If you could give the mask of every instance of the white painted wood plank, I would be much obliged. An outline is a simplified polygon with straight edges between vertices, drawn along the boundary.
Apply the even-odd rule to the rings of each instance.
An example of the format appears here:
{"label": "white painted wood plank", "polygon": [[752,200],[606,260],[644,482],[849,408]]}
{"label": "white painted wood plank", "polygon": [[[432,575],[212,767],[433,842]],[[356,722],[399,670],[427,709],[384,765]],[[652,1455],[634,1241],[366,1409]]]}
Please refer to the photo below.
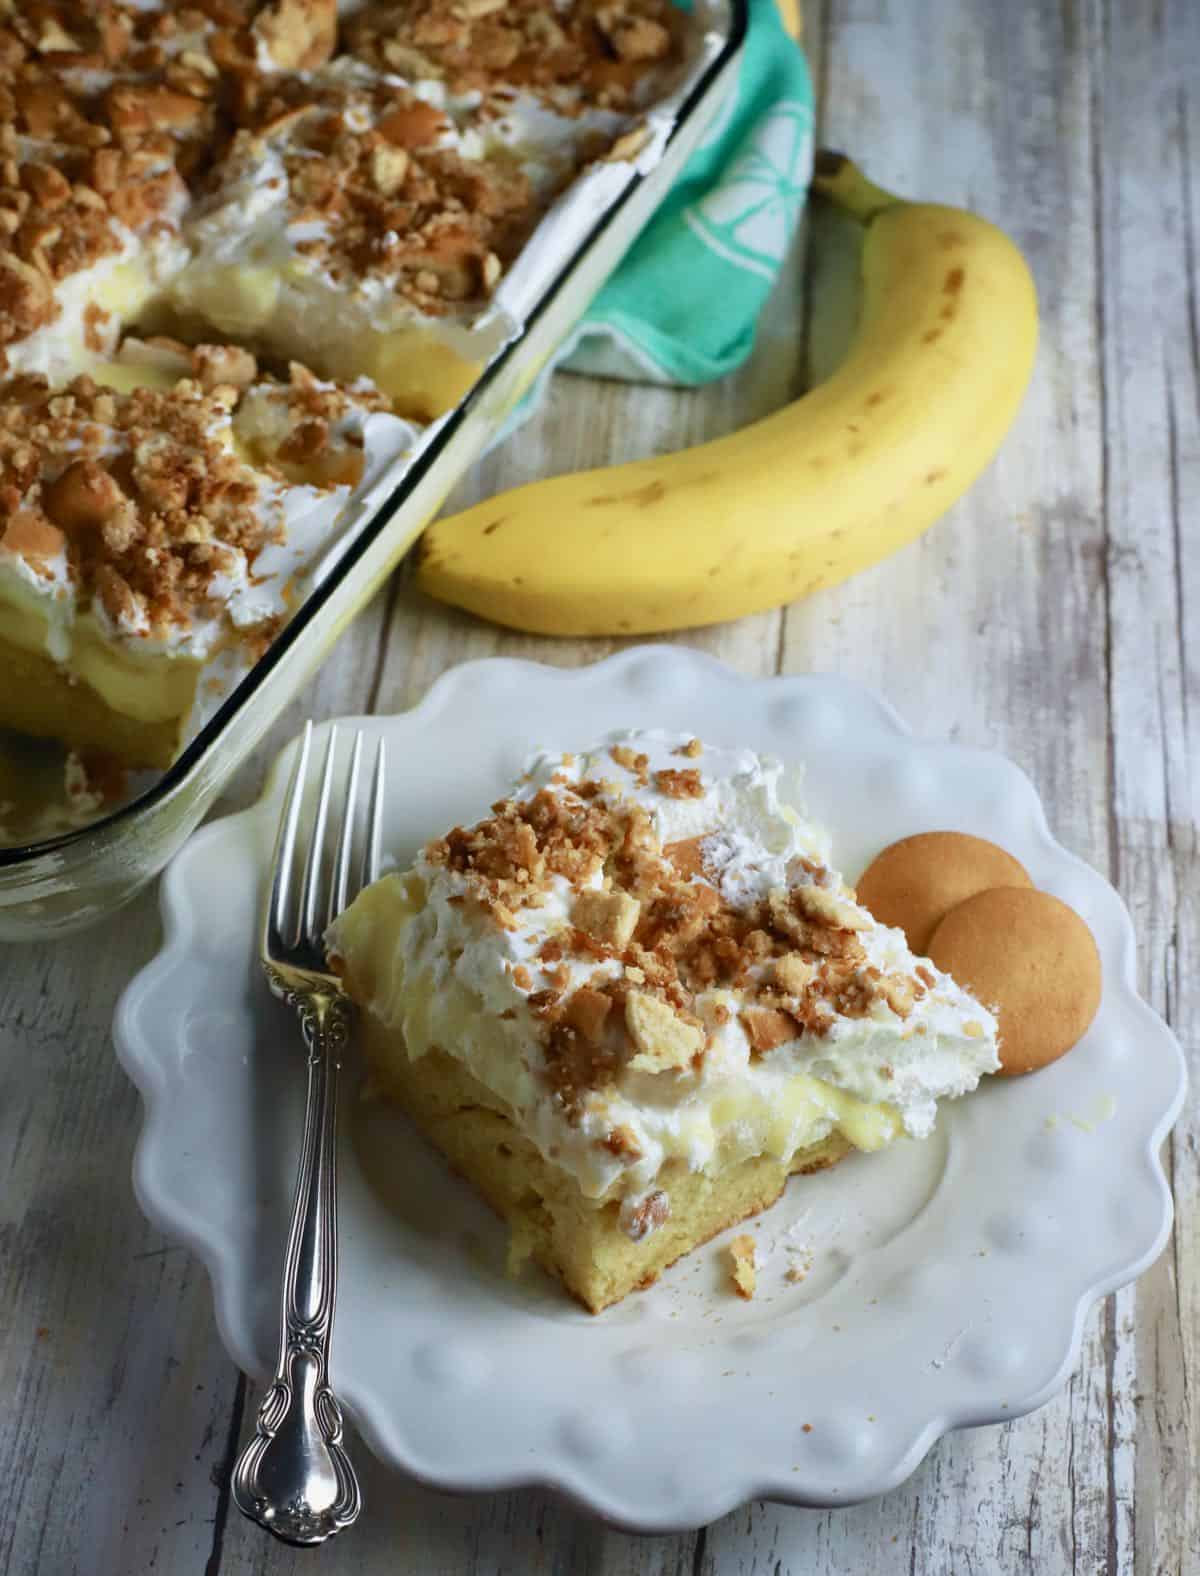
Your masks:
{"label": "white painted wood plank", "polygon": [[[1195,984],[1200,926],[1200,865],[1197,824],[1200,813],[1200,652],[1196,644],[1200,594],[1194,527],[1200,503],[1200,174],[1195,161],[1200,102],[1200,12],[1185,3],[1153,9],[1117,3],[1105,15],[1099,97],[1112,108],[1098,129],[1097,156],[1103,220],[1100,236],[1106,435],[1107,572],[1114,877],[1130,905],[1138,931],[1141,988],[1175,1026],[1191,1060],[1194,1090],[1200,1015]],[[1128,1321],[1137,1339],[1132,1394],[1118,1394],[1117,1422],[1133,1442],[1113,1464],[1119,1503],[1113,1539],[1139,1572],[1200,1567],[1200,1496],[1194,1467],[1200,1434],[1197,1357],[1200,1338],[1200,1191],[1197,1166],[1200,1108],[1193,1092],[1167,1153],[1178,1219],[1169,1251],[1133,1291],[1122,1294],[1115,1363],[1122,1364],[1120,1337]]]}
{"label": "white painted wood plank", "polygon": [[111,1053],[108,1028],[117,991],[158,944],[155,902],[146,896],[123,913],[118,937],[84,936],[49,946],[9,946],[0,957],[0,1175],[0,1570],[19,1576],[148,1571],[168,1545],[180,1570],[201,1570],[209,1552],[216,1496],[208,1476],[223,1455],[233,1377],[214,1339],[207,1277],[184,1250],[166,1245],[135,1208],[129,1178],[139,1101]]}

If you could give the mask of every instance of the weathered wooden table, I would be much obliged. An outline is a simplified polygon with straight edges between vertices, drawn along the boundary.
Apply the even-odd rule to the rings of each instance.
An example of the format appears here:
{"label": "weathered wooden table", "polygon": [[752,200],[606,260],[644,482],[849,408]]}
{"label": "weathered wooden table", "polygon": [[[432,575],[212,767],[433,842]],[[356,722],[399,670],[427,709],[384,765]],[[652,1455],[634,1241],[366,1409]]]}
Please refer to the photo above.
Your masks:
{"label": "weathered wooden table", "polygon": [[[855,152],[881,183],[977,208],[1012,229],[1030,257],[1042,296],[1044,336],[1036,378],[1016,429],[986,477],[922,542],[844,586],[782,611],[679,637],[749,673],[836,670],[880,688],[921,731],[997,748],[1021,762],[1042,792],[1057,836],[1119,885],[1139,927],[1142,989],[1191,1049],[1200,1034],[1197,800],[1200,789],[1200,164],[1188,154],[1200,131],[1200,7],[1192,0],[1080,0],[1059,6],[831,0],[808,8],[806,31],[822,99],[822,140]],[[1089,1318],[1079,1371],[1065,1391],[1032,1417],[943,1440],[908,1484],[879,1502],[828,1514],[754,1504],[693,1535],[641,1540],[613,1532],[535,1491],[459,1500],[430,1493],[362,1459],[369,1509],[361,1525],[317,1555],[287,1551],[230,1510],[227,1475],[256,1398],[219,1347],[204,1271],[142,1222],[128,1180],[139,1103],[112,1056],[108,1027],[117,991],[158,946],[157,902],[150,892],[114,924],[55,947],[11,947],[0,954],[0,1567],[11,1576],[220,1576],[314,1568],[335,1572],[782,1576],[786,1573],[1200,1572],[1200,1222],[1195,1099],[1167,1148],[1179,1216],[1171,1246],[1138,1284],[1110,1298]],[[559,379],[537,420],[472,478],[471,497],[556,469],[679,446],[732,427],[793,397],[821,367],[821,341],[847,283],[814,224],[767,317],[753,363],[723,386],[688,394]],[[606,654],[613,642],[553,643],[503,634],[422,600],[399,577],[358,622],[273,738],[280,745],[305,715],[407,708],[450,663],[498,651],[572,665]],[[227,808],[254,796],[270,749],[238,778]]]}

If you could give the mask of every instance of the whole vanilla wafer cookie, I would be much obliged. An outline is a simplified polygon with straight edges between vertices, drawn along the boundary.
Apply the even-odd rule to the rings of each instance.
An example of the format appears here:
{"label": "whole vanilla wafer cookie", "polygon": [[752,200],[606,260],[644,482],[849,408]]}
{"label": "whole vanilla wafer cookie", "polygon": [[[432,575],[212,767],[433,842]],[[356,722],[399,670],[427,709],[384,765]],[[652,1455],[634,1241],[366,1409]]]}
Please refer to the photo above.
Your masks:
{"label": "whole vanilla wafer cookie", "polygon": [[1009,886],[981,891],[953,908],[936,927],[928,949],[931,960],[998,1013],[1000,1073],[1014,1075],[1037,1071],[1069,1051],[1088,1029],[1100,1004],[1102,981],[1100,956],[1089,928],[1073,909],[1048,893],[1028,887]]}
{"label": "whole vanilla wafer cookie", "polygon": [[1004,850],[986,839],[954,831],[933,831],[910,836],[888,846],[875,858],[856,884],[858,898],[880,923],[902,929],[912,950],[925,955],[936,926],[951,909],[975,894],[994,887],[1029,887],[1033,883],[1021,864]]}

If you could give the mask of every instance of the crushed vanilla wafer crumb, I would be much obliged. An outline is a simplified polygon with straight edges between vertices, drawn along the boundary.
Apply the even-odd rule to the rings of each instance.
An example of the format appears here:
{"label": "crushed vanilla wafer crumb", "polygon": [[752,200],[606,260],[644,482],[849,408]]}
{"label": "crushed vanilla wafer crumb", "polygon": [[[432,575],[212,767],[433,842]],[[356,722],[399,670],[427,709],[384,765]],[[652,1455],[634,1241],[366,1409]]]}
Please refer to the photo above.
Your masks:
{"label": "crushed vanilla wafer crumb", "polygon": [[731,1260],[731,1276],[735,1293],[745,1301],[753,1298],[757,1286],[756,1249],[755,1239],[746,1233],[733,1239],[729,1246],[729,1252]]}

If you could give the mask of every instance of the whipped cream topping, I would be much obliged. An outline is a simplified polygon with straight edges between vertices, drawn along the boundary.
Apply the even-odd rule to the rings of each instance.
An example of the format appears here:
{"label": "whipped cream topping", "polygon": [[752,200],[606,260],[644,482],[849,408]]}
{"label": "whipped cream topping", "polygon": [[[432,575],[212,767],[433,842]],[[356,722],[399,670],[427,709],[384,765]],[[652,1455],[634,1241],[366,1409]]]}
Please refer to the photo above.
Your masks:
{"label": "whipped cream topping", "polygon": [[[437,1047],[459,1060],[510,1111],[517,1127],[591,1199],[624,1198],[633,1221],[667,1161],[711,1171],[763,1153],[784,1162],[836,1130],[861,1148],[876,1148],[902,1132],[920,1139],[933,1128],[937,1100],[965,1094],[997,1066],[995,1018],[947,975],[911,954],[901,932],[877,925],[829,864],[829,839],[800,808],[798,774],[748,750],[701,747],[684,736],[628,732],[581,754],[539,756],[496,821],[431,845],[406,874],[388,876],[364,893],[332,927],[329,944],[374,1016],[403,1035],[411,1058]],[[563,823],[601,828],[595,856],[568,874],[554,872],[553,838]],[[512,828],[512,845],[530,860],[528,879],[482,886],[502,844],[482,834],[493,824]],[[620,867],[635,839],[633,876]]]}
{"label": "whipped cream topping", "polygon": [[[792,807],[802,804],[803,770],[749,750],[700,746],[696,756],[685,753],[692,740],[663,733],[644,731],[618,735],[598,747],[570,755],[546,753],[535,758],[515,796],[528,801],[544,788],[556,789],[595,779],[603,785],[598,800],[611,805],[636,804],[646,812],[659,843],[665,846],[703,836],[707,861],[716,884],[728,901],[744,906],[786,883],[789,863],[802,855],[826,864],[830,857],[829,835]],[[674,795],[663,792],[655,779],[662,772],[699,772],[702,793]],[[645,755],[645,766],[632,771],[618,759]]]}

